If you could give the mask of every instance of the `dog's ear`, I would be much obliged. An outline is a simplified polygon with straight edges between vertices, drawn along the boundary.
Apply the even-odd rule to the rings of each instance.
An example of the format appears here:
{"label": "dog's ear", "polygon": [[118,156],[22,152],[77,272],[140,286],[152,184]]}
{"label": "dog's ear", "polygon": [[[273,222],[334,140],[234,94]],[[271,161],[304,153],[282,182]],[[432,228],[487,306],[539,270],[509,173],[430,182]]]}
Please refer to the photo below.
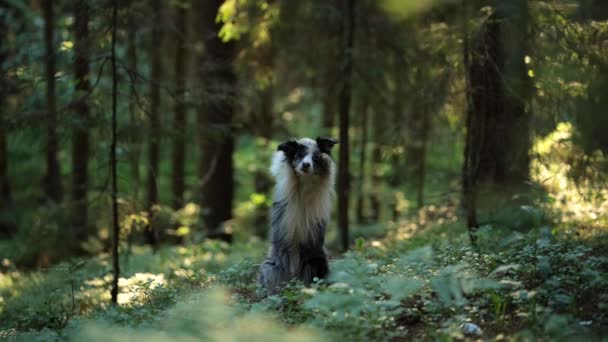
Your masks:
{"label": "dog's ear", "polygon": [[292,139],[279,145],[277,148],[278,151],[281,151],[285,153],[285,155],[291,158],[294,156],[297,151],[298,148],[298,144],[296,140]]}
{"label": "dog's ear", "polygon": [[328,154],[330,154],[332,147],[338,143],[338,140],[332,138],[322,137],[317,137],[316,140],[317,145],[321,152]]}

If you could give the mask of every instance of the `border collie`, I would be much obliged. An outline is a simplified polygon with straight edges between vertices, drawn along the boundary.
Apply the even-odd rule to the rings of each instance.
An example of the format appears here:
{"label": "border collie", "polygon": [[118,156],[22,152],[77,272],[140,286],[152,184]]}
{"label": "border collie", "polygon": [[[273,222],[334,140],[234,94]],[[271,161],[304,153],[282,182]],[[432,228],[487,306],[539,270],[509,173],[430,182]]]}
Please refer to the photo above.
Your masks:
{"label": "border collie", "polygon": [[279,145],[273,156],[270,172],[277,180],[271,214],[270,248],[268,258],[261,266],[258,282],[271,295],[276,294],[283,284],[295,278],[299,279],[307,286],[311,284],[315,278],[321,279],[326,277],[329,271],[327,254],[324,249],[325,231],[330,218],[332,200],[334,196],[335,165],[330,155],[331,148],[339,141],[329,138],[319,137],[315,140],[305,138],[288,141]]}

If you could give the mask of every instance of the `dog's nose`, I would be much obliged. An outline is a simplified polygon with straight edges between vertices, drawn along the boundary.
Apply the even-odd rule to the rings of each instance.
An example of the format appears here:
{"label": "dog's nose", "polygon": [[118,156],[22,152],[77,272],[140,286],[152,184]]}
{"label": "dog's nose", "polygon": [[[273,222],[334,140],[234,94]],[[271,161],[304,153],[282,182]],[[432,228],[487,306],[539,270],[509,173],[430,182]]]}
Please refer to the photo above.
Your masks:
{"label": "dog's nose", "polygon": [[302,165],[302,169],[304,170],[308,170],[310,168],[311,164],[308,162],[303,162]]}

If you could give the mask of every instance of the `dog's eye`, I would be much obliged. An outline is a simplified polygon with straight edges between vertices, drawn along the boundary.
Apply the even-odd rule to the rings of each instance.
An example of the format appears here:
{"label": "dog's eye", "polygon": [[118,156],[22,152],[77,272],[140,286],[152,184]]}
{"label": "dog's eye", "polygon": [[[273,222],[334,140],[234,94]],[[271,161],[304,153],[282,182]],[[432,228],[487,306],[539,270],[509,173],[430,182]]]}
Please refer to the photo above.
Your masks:
{"label": "dog's eye", "polygon": [[316,153],[313,157],[313,162],[317,163],[321,161],[321,156],[317,154]]}

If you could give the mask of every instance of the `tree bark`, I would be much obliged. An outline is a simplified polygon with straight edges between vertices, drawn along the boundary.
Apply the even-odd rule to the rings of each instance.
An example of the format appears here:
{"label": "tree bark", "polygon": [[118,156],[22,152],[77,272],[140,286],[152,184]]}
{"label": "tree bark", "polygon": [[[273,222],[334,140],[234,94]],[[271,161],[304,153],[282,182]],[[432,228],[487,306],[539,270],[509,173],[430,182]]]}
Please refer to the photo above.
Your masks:
{"label": "tree bark", "polygon": [[478,224],[475,211],[481,185],[494,188],[502,192],[524,186],[529,176],[529,150],[531,142],[529,134],[529,123],[530,117],[526,110],[529,82],[524,61],[527,36],[527,0],[518,0],[507,3],[497,3],[496,10],[483,25],[478,37],[472,46],[465,45],[465,63],[467,75],[467,94],[468,106],[466,123],[467,131],[463,172],[463,197],[467,213],[467,224],[473,233]]}
{"label": "tree bark", "polygon": [[[130,126],[133,133],[139,128],[141,122],[137,112],[138,105],[137,100],[138,96],[136,86],[136,76],[138,72],[137,53],[136,41],[137,25],[135,21],[135,14],[129,12],[128,19],[127,44],[127,62],[131,74],[130,83],[129,109],[130,119]],[[131,151],[130,160],[134,186],[133,189],[133,200],[134,204],[139,202],[139,193],[141,182],[140,168],[141,146],[140,134],[132,133],[132,137],[130,143]]]}
{"label": "tree bark", "polygon": [[329,51],[330,57],[327,62],[328,66],[325,79],[325,94],[323,94],[322,107],[322,129],[325,135],[331,135],[331,131],[334,126],[336,113],[336,80],[336,70],[338,66],[336,62],[337,57],[333,51]]}
{"label": "tree bark", "polygon": [[528,151],[530,146],[529,129],[529,116],[526,112],[527,88],[528,83],[524,61],[525,51],[525,35],[527,4],[526,0],[518,0],[518,6],[509,5],[508,10],[500,6],[484,25],[472,52],[469,70],[471,110],[471,143],[477,147],[477,165],[470,165],[470,171],[477,182],[486,182],[498,185],[509,185],[520,184],[528,179],[529,169],[529,160]]}
{"label": "tree bark", "polygon": [[[332,21],[325,29],[326,35],[330,38],[328,47],[326,51],[324,68],[325,68],[323,77],[324,87],[322,97],[321,127],[323,135],[331,136],[332,130],[336,125],[338,108],[338,102],[337,100],[340,83],[340,76],[341,66],[339,62],[341,57],[341,48],[340,43],[342,38],[341,31],[343,28],[343,22],[338,22],[336,26]],[[334,11],[339,11],[344,9],[344,0],[327,3]]]}
{"label": "tree bark", "polygon": [[[394,63],[394,77],[395,87],[393,95],[392,110],[392,121],[394,124],[394,130],[391,130],[391,138],[392,142],[390,145],[392,150],[390,154],[391,172],[388,182],[392,189],[401,189],[403,182],[404,168],[402,160],[403,158],[403,153],[399,152],[398,148],[406,144],[402,136],[406,132],[406,128],[402,124],[404,121],[404,114],[405,78],[406,71],[396,57]],[[401,214],[399,207],[398,199],[395,195],[391,204],[392,218],[395,221],[399,220]]]}
{"label": "tree bark", "polygon": [[[258,94],[260,99],[260,106],[254,110],[258,113],[253,114],[256,122],[254,123],[257,136],[268,140],[272,138],[274,127],[273,128],[274,122],[274,85],[270,84],[261,89],[258,90]],[[267,67],[272,70],[272,66],[270,65]],[[272,57],[267,57],[268,59],[272,59]]]}
{"label": "tree bark", "polygon": [[366,161],[367,157],[366,153],[368,141],[368,130],[369,112],[369,106],[366,98],[361,107],[361,135],[359,159],[359,168],[358,172],[359,180],[359,189],[356,208],[357,221],[361,224],[365,222],[364,203],[364,192]]}
{"label": "tree bark", "polygon": [[113,277],[112,283],[111,296],[111,301],[113,305],[117,305],[118,287],[118,281],[120,273],[119,256],[118,247],[119,249],[119,241],[120,229],[118,217],[118,201],[117,172],[116,149],[117,151],[117,93],[118,79],[116,61],[116,38],[117,24],[118,0],[113,0],[112,29],[111,52],[112,84],[112,117],[111,122],[112,128],[111,147],[110,156],[111,178],[112,187],[111,191],[112,207],[112,220],[113,224],[112,245]]}
{"label": "tree bark", "polygon": [[354,42],[355,16],[355,0],[347,0],[344,14],[343,27],[344,46],[343,59],[343,68],[341,71],[341,79],[342,79],[339,97],[339,116],[340,120],[339,124],[340,138],[338,186],[338,224],[340,231],[341,248],[345,251],[349,249],[349,220],[348,215],[350,184],[349,161],[349,133],[348,135],[352,85],[352,77]]}
{"label": "tree bark", "polygon": [[424,185],[426,173],[426,156],[432,114],[433,110],[428,97],[432,97],[434,101],[438,101],[442,98],[437,94],[429,95],[430,92],[429,87],[438,92],[442,90],[444,81],[440,79],[434,80],[434,84],[430,87],[425,83],[430,81],[425,69],[418,68],[415,72],[415,84],[423,85],[426,89],[421,89],[415,94],[410,111],[411,115],[408,128],[409,134],[409,140],[406,149],[407,163],[411,171],[410,176],[415,180],[417,196],[417,209],[423,208],[424,202]]}
{"label": "tree bark", "polygon": [[[274,108],[274,85],[272,84],[260,90],[261,101],[256,118],[256,129],[258,137],[262,138],[264,142],[261,148],[267,148],[273,134]],[[262,238],[266,238],[268,231],[268,219],[269,205],[265,203],[257,205],[254,222],[256,235]],[[266,171],[258,168],[255,172],[254,179],[254,189],[255,193],[262,194],[269,196],[272,188],[273,182]],[[273,63],[271,62],[269,66],[271,69]],[[268,60],[273,61],[272,57]]]}
{"label": "tree bark", "polygon": [[90,111],[87,98],[90,91],[89,69],[90,47],[88,30],[89,16],[88,0],[79,0],[76,5],[74,18],[75,18],[74,30],[75,36],[75,43],[74,47],[75,55],[76,100],[74,102],[74,111],[77,117],[73,128],[72,165],[72,192],[73,212],[72,225],[74,230],[73,234],[80,243],[88,238],[87,223],[87,199],[88,177],[89,139],[89,131],[88,131]]}
{"label": "tree bark", "polygon": [[[422,111],[420,139],[420,148],[418,160],[417,171],[417,208],[420,209],[424,206],[424,193],[426,174],[426,169],[427,149],[430,130],[430,126],[431,120],[429,111],[423,109]],[[421,107],[426,109],[426,106]]]}
{"label": "tree bark", "polygon": [[[370,193],[369,200],[370,210],[369,219],[371,222],[375,222],[379,221],[381,214],[381,202],[380,197],[382,178],[380,171],[380,165],[382,161],[382,151],[381,147],[386,138],[385,133],[385,113],[382,111],[378,112],[372,111],[371,121],[372,129],[372,147],[370,164],[371,180],[372,189]],[[374,106],[371,107],[373,110]]]}
{"label": "tree bark", "polygon": [[[8,112],[6,108],[6,98],[9,94],[9,76],[0,68],[0,210],[7,208],[12,201],[11,189],[8,174],[8,158],[7,137],[7,133],[6,129]],[[9,48],[5,38],[0,43],[0,66],[4,65],[9,58]],[[7,37],[9,33],[8,23],[6,21],[6,16],[0,16],[0,37]],[[0,235],[3,233],[10,233],[6,227],[0,227]]]}
{"label": "tree bark", "polygon": [[[161,0],[152,0],[153,26],[151,45],[151,64],[150,87],[150,98],[149,119],[150,131],[148,143],[148,163],[147,192],[147,207],[151,217],[153,216],[153,206],[158,204],[158,185],[157,181],[160,159],[160,146],[159,142],[161,138],[160,125],[160,97],[161,65],[161,43],[162,39],[161,20]],[[150,224],[146,230],[146,238],[149,244],[156,246],[157,242],[156,232],[154,230],[154,225]]]}
{"label": "tree bark", "polygon": [[62,193],[60,168],[57,157],[59,146],[57,131],[57,117],[55,91],[55,87],[56,59],[54,45],[54,4],[53,0],[43,0],[44,30],[45,52],[45,76],[47,84],[46,91],[46,97],[47,115],[46,119],[47,133],[46,160],[46,173],[44,181],[45,196],[52,201],[57,202],[61,201]]}
{"label": "tree bark", "polygon": [[[8,176],[8,157],[7,140],[6,133],[3,127],[4,123],[4,119],[2,116],[0,124],[0,209],[5,209],[12,201],[12,197],[9,179]],[[3,104],[0,98],[0,109]],[[1,113],[0,115],[4,116],[4,113]]]}
{"label": "tree bark", "polygon": [[233,165],[234,140],[232,127],[236,98],[236,76],[232,66],[235,56],[235,47],[234,42],[222,42],[218,36],[221,25],[215,21],[217,12],[223,1],[217,0],[209,0],[200,4],[202,36],[204,40],[205,52],[202,62],[201,81],[205,91],[203,103],[198,114],[199,136],[199,150],[201,154],[199,162],[199,173],[201,181],[201,197],[200,201],[202,222],[209,231],[209,235],[217,235],[217,230],[223,222],[232,218],[232,205],[234,192]]}
{"label": "tree bark", "polygon": [[463,46],[463,58],[465,85],[465,91],[467,107],[465,122],[466,132],[464,154],[464,162],[462,172],[462,200],[465,211],[466,221],[469,237],[472,246],[477,247],[476,229],[478,228],[476,202],[476,192],[475,179],[472,172],[474,167],[478,164],[477,159],[478,154],[476,148],[477,146],[473,146],[473,136],[478,133],[474,132],[472,105],[472,92],[470,76],[471,66],[471,62],[470,39],[468,22],[470,19],[469,15],[470,9],[467,0],[462,0],[461,7],[462,12]]}
{"label": "tree bark", "polygon": [[173,209],[180,209],[184,204],[185,174],[185,162],[186,144],[185,136],[187,119],[186,118],[185,90],[186,86],[186,65],[187,51],[186,47],[187,23],[187,9],[180,6],[177,10],[176,23],[177,28],[176,35],[175,78],[175,92],[174,127],[172,173]]}

